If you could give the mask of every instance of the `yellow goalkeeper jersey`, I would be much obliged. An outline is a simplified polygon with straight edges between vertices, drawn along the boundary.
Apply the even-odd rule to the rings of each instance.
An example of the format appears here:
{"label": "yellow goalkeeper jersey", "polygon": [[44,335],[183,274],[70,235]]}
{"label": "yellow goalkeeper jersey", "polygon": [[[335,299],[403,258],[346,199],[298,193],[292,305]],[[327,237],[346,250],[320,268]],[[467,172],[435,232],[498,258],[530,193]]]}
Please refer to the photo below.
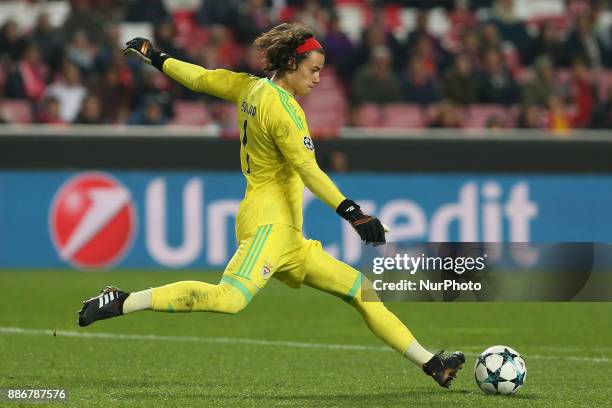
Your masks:
{"label": "yellow goalkeeper jersey", "polygon": [[240,205],[236,223],[236,234],[239,239],[255,232],[259,226],[269,224],[284,224],[302,230],[302,200],[305,183],[312,192],[334,209],[345,198],[327,176],[321,171],[316,163],[313,142],[310,135],[303,110],[291,94],[268,79],[222,69],[209,70],[171,58],[164,61],[163,72],[192,90],[206,93],[235,103],[238,111],[238,127],[240,131],[240,150],[241,168],[247,184],[245,196]]}

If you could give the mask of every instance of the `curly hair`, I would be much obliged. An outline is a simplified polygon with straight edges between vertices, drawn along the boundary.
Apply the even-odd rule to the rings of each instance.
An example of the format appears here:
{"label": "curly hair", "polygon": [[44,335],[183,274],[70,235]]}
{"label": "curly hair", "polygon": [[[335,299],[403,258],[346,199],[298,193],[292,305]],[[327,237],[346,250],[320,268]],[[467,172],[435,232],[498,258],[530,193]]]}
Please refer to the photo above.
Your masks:
{"label": "curly hair", "polygon": [[265,51],[265,63],[264,71],[269,72],[276,72],[280,77],[286,73],[295,71],[301,62],[307,58],[311,52],[319,52],[324,54],[323,49],[300,54],[296,53],[296,48],[302,44],[309,38],[314,36],[313,31],[308,27],[300,23],[283,23],[262,34],[254,41],[254,45],[261,48]]}

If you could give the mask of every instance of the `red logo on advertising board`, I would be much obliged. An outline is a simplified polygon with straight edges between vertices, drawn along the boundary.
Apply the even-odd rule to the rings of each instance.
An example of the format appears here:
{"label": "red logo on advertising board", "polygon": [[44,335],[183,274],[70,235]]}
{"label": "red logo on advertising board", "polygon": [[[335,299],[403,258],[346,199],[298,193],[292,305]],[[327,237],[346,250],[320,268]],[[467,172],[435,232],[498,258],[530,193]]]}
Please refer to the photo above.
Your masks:
{"label": "red logo on advertising board", "polygon": [[49,214],[49,225],[52,241],[61,259],[81,268],[89,269],[109,267],[118,262],[130,248],[136,225],[136,213],[130,191],[117,180],[108,174],[100,172],[87,172],[79,174],[65,182],[60,188],[53,199]]}

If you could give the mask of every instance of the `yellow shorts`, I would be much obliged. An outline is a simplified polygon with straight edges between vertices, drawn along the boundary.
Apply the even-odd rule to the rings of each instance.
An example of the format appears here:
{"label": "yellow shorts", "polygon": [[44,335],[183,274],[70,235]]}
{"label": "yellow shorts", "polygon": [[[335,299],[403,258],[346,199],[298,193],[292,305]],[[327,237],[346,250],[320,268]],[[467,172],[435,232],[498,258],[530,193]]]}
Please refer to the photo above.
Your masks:
{"label": "yellow shorts", "polygon": [[305,270],[302,266],[309,252],[314,248],[322,249],[321,242],[304,238],[301,232],[290,226],[281,224],[269,224],[260,226],[253,234],[248,235],[240,240],[238,248],[228,264],[224,272],[222,282],[235,283],[233,282],[249,283],[255,286],[258,290],[264,287],[268,280],[273,277],[294,288],[299,288],[304,280]]}

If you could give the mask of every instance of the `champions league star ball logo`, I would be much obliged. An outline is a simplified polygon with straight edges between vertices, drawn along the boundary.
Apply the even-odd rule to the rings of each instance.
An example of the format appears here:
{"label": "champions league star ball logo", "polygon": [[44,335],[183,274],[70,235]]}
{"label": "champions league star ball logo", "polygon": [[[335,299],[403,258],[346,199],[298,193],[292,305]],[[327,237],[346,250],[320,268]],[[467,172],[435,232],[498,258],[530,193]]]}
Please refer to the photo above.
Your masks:
{"label": "champions league star ball logo", "polygon": [[314,144],[312,140],[309,136],[304,136],[303,141],[304,144],[307,149],[311,151],[314,151]]}
{"label": "champions league star ball logo", "polygon": [[119,261],[131,245],[136,225],[136,212],[129,190],[118,181],[108,174],[99,172],[80,173],[67,181],[60,188],[53,199],[49,213],[49,225],[51,238],[60,258],[79,268],[90,269],[109,267]]}

